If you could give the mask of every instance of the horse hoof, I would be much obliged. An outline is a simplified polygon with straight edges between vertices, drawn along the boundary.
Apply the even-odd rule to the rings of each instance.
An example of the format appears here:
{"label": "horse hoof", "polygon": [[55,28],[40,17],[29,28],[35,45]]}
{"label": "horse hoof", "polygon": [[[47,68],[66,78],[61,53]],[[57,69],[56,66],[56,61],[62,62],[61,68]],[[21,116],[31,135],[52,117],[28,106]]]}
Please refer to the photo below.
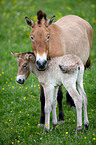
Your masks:
{"label": "horse hoof", "polygon": [[84,125],[84,130],[88,130],[89,126],[89,123],[88,123]]}
{"label": "horse hoof", "polygon": [[64,121],[64,113],[62,112],[60,112],[58,116],[59,116],[59,121]]}
{"label": "horse hoof", "polygon": [[44,124],[40,124],[39,122],[38,127],[38,128],[43,127],[44,127]]}

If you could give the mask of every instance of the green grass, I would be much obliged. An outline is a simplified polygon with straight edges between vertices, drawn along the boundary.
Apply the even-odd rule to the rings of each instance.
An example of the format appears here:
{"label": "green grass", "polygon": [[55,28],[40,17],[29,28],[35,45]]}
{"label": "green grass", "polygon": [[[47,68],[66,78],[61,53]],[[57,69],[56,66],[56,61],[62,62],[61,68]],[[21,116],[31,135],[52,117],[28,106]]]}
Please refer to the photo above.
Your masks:
{"label": "green grass", "polygon": [[[32,145],[36,144],[47,145],[56,145],[60,144],[69,145],[79,145],[77,144],[84,145],[95,145],[96,141],[96,0],[79,0],[75,1],[69,0],[38,0],[1,0],[0,3],[0,145],[9,145],[13,144],[18,145]],[[24,17],[27,16],[32,19],[36,21],[36,14],[39,9],[41,9],[47,13],[48,18],[54,15],[56,16],[56,21],[60,18],[65,15],[72,14],[78,15],[86,20],[92,25],[94,34],[93,37],[93,43],[91,51],[91,55],[92,63],[91,69],[86,69],[84,76],[84,87],[87,95],[88,101],[88,114],[90,125],[89,129],[86,133],[84,130],[76,135],[74,130],[76,127],[76,110],[73,111],[70,107],[66,106],[66,102],[65,95],[66,91],[63,87],[63,92],[64,96],[63,101],[63,108],[65,115],[65,123],[61,125],[57,126],[56,130],[53,130],[48,133],[43,135],[43,128],[38,128],[37,124],[38,124],[40,117],[40,92],[39,83],[37,79],[34,75],[30,75],[30,76],[24,85],[22,86],[16,83],[17,65],[16,58],[11,55],[10,51],[19,52],[32,51],[31,45],[31,41],[29,37],[30,33],[30,29],[25,23]],[[57,114],[58,112],[58,105],[57,107]]]}

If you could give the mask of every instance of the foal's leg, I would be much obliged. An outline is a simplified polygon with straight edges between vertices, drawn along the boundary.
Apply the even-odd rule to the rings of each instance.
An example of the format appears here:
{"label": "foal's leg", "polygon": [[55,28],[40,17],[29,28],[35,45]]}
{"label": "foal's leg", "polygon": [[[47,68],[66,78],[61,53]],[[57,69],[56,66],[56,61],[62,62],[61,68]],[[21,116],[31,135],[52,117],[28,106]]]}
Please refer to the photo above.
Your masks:
{"label": "foal's leg", "polygon": [[53,126],[56,126],[57,124],[57,120],[56,109],[57,101],[57,97],[58,87],[56,88],[54,88],[54,93],[52,107],[52,122]]}
{"label": "foal's leg", "polygon": [[50,129],[50,113],[52,109],[53,102],[54,98],[54,95],[55,89],[53,85],[48,85],[50,86],[46,85],[44,88],[45,98],[45,123],[44,130],[47,131]]}
{"label": "foal's leg", "polygon": [[86,94],[84,90],[83,83],[83,79],[84,67],[81,67],[79,71],[78,77],[77,80],[77,88],[79,92],[82,97],[83,102],[84,116],[84,123],[85,129],[88,129],[89,123],[87,113],[87,99]]}
{"label": "foal's leg", "polygon": [[76,91],[76,87],[73,83],[73,86],[69,86],[71,87],[67,86],[67,90],[73,99],[75,103],[77,111],[77,127],[76,131],[77,131],[82,129],[82,97],[79,95],[77,89]]}
{"label": "foal's leg", "polygon": [[[44,124],[45,122],[45,113],[44,109],[45,105],[45,97],[43,88],[40,84],[40,94],[41,108],[41,113],[40,120],[40,124]],[[63,96],[62,91],[62,86],[60,86],[58,90],[58,94],[57,98],[59,107],[59,120],[64,120],[64,115],[62,107],[62,100]]]}
{"label": "foal's leg", "polygon": [[64,120],[64,115],[62,105],[63,94],[62,91],[62,86],[59,86],[57,98],[59,109],[59,121]]}
{"label": "foal's leg", "polygon": [[88,129],[89,125],[89,123],[87,113],[87,99],[86,94],[83,87],[83,82],[82,82],[78,84],[77,85],[78,91],[79,91],[81,96],[82,96],[83,101],[83,105],[84,115],[84,125],[85,129]]}

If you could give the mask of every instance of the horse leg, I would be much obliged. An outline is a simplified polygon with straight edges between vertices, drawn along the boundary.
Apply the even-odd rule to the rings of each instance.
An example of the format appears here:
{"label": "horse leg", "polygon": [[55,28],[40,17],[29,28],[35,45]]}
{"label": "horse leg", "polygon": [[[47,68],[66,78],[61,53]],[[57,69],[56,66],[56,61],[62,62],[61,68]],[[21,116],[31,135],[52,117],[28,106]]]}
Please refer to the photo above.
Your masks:
{"label": "horse leg", "polygon": [[66,92],[66,104],[69,105],[71,106],[69,107],[75,107],[75,106],[74,102],[72,98],[68,92]]}
{"label": "horse leg", "polygon": [[44,109],[45,105],[45,99],[43,87],[40,85],[40,95],[41,107],[41,113],[40,120],[40,124],[44,124],[45,122],[45,113]]}
{"label": "horse leg", "polygon": [[64,115],[62,105],[63,94],[62,91],[62,86],[59,86],[57,98],[59,109],[59,121],[64,120]]}

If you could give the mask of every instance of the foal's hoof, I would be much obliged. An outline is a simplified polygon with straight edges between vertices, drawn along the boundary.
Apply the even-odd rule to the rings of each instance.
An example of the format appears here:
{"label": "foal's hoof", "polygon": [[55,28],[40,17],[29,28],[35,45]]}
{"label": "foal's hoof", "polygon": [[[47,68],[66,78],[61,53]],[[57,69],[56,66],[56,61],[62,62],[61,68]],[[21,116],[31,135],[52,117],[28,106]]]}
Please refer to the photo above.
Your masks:
{"label": "foal's hoof", "polygon": [[82,131],[82,126],[80,126],[76,128],[76,134],[81,131]]}
{"label": "foal's hoof", "polygon": [[38,127],[39,128],[40,127],[44,127],[44,124],[40,124],[39,122]]}
{"label": "foal's hoof", "polygon": [[57,122],[57,125],[61,125],[62,124],[66,122],[62,120],[61,122],[61,120]]}
{"label": "foal's hoof", "polygon": [[89,123],[88,123],[84,125],[84,130],[88,130],[89,126]]}
{"label": "foal's hoof", "polygon": [[49,129],[45,128],[44,129],[43,133],[48,133],[49,131]]}

